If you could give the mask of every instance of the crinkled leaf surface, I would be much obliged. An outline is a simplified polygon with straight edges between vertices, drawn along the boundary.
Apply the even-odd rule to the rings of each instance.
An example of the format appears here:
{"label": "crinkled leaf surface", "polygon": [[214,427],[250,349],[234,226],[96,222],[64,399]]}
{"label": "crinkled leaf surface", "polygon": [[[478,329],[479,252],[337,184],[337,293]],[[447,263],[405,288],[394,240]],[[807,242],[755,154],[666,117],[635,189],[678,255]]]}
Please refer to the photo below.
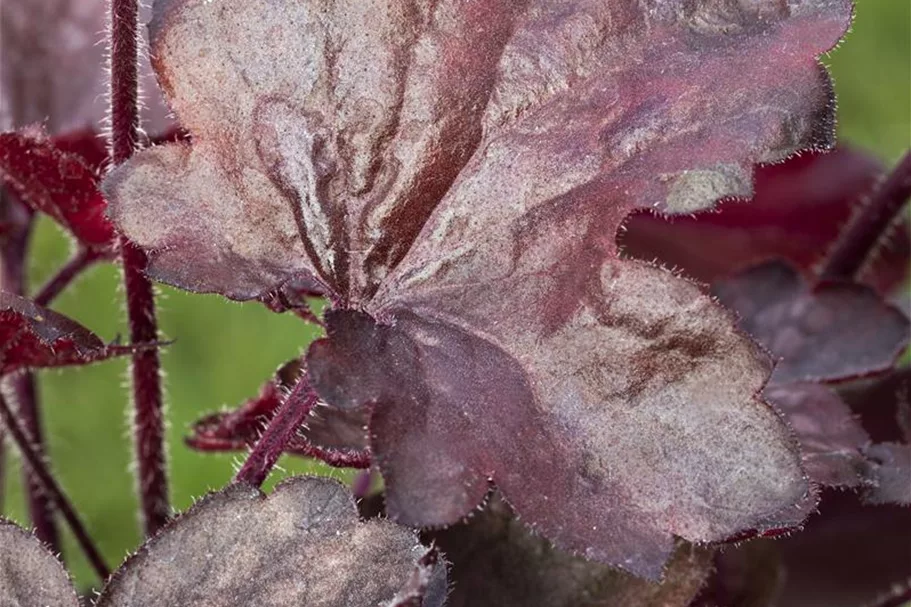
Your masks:
{"label": "crinkled leaf surface", "polygon": [[909,341],[909,320],[899,311],[885,302],[871,289],[857,284],[832,282],[811,286],[789,266],[778,262],[771,262],[748,270],[730,279],[716,284],[712,290],[721,301],[741,315],[740,326],[779,359],[771,381],[777,383],[808,380],[813,381],[843,380],[890,369]]}
{"label": "crinkled leaf surface", "polygon": [[911,506],[911,446],[906,444],[890,443],[880,443],[866,448],[866,454],[870,461],[869,477],[874,483],[873,487],[867,492],[866,498],[869,503],[876,504],[886,504],[891,503]]}
{"label": "crinkled leaf surface", "polygon": [[822,485],[853,487],[863,482],[868,463],[862,451],[872,441],[848,406],[828,387],[814,383],[796,383],[769,387],[764,392],[765,398],[784,414],[795,433],[800,444],[804,466],[811,480]]}
{"label": "crinkled leaf surface", "polygon": [[[412,269],[459,256],[508,256],[519,220],[534,210],[572,208],[609,237],[629,208],[656,205],[670,212],[689,212],[709,205],[720,196],[750,192],[750,166],[754,161],[780,159],[799,147],[827,143],[831,136],[830,85],[814,57],[831,48],[848,25],[849,0],[687,2],[680,0],[554,3],[550,0],[463,3],[347,2],[332,5],[286,1],[269,7],[249,1],[157,0],[151,29],[156,71],[169,102],[194,139],[193,146],[161,146],[138,156],[106,182],[116,221],[134,241],[153,252],[151,272],[163,280],[194,290],[217,291],[236,298],[252,298],[301,273],[316,275],[347,300],[364,300],[400,261],[435,208],[439,221],[410,256]],[[488,274],[501,266],[488,262]]]}
{"label": "crinkled leaf surface", "polygon": [[679,545],[664,572],[660,583],[646,581],[602,564],[587,561],[554,548],[545,540],[530,533],[519,521],[515,520],[502,500],[495,499],[466,522],[430,534],[450,563],[451,590],[446,607],[606,607],[622,605],[641,607],[686,607],[703,584],[711,570],[713,549],[696,547],[683,543]]}
{"label": "crinkled leaf surface", "polygon": [[[37,131],[0,133],[0,179],[18,195],[19,199],[34,209],[46,213],[68,230],[85,246],[95,248],[107,248],[111,246],[114,236],[114,227],[105,215],[106,203],[98,189],[99,173],[78,154],[66,151],[45,135]],[[82,144],[72,141],[74,147]]]}
{"label": "crinkled leaf surface", "polygon": [[[863,206],[863,196],[870,192],[883,169],[880,163],[867,154],[851,148],[840,147],[828,153],[812,152],[793,157],[782,163],[760,166],[754,170],[755,193],[749,201],[725,200],[714,210],[681,216],[666,216],[650,211],[636,212],[627,219],[619,236],[619,242],[625,254],[648,261],[657,260],[667,267],[674,267],[703,282],[710,283],[728,277],[737,271],[774,258],[784,259],[800,270],[810,270],[823,259],[854,212]],[[862,280],[884,293],[897,286],[907,277],[911,250],[907,225],[893,231],[880,253],[862,275]]]}
{"label": "crinkled leaf surface", "polygon": [[152,50],[161,84],[193,144],[161,146],[138,155],[105,180],[114,221],[150,254],[152,276],[184,288],[261,299],[290,281],[320,282],[339,311],[330,318],[330,339],[311,350],[309,367],[324,400],[346,410],[372,403],[371,448],[387,481],[390,515],[415,525],[451,524],[479,504],[492,478],[524,521],[565,548],[656,577],[678,534],[693,540],[720,539],[744,528],[790,522],[806,487],[787,428],[756,395],[768,374],[764,360],[718,306],[687,282],[659,269],[619,260],[614,238],[621,220],[636,207],[683,214],[708,207],[721,196],[750,194],[752,163],[781,159],[797,148],[829,144],[832,132],[831,86],[815,57],[833,46],[849,22],[850,0],[717,0],[458,2],[280,2],[158,0],[152,25]]}
{"label": "crinkled leaf surface", "polygon": [[11,522],[0,518],[0,577],[0,605],[7,607],[79,607],[79,601],[65,569],[58,559],[45,548],[36,537]]}
{"label": "crinkled leaf surface", "polygon": [[[386,481],[389,516],[414,526],[453,524],[481,501],[492,478],[523,520],[565,548],[656,577],[672,543],[671,533],[695,540],[723,539],[739,530],[769,524],[788,526],[794,513],[780,511],[801,499],[806,489],[788,431],[774,412],[755,397],[767,373],[763,359],[731,328],[729,318],[695,287],[680,280],[665,284],[661,270],[624,263],[625,277],[609,268],[594,287],[623,289],[622,280],[644,285],[637,298],[606,300],[602,292],[592,296],[568,325],[549,335],[545,327],[530,325],[527,317],[465,304],[462,297],[449,298],[452,307],[477,310],[476,326],[497,331],[497,343],[449,322],[402,310],[394,312],[394,325],[377,325],[364,314],[337,311],[327,316],[329,338],[310,347],[308,367],[314,384],[327,401],[345,409],[373,401],[370,449]],[[680,317],[674,304],[686,302],[693,316]]]}
{"label": "crinkled leaf surface", "polygon": [[415,577],[432,564],[425,557],[428,549],[420,544],[412,532],[385,520],[359,522],[349,490],[339,483],[325,479],[298,477],[278,485],[269,497],[248,486],[233,486],[208,496],[163,529],[116,572],[98,600],[97,607],[139,607],[187,605],[206,606],[235,605],[333,607],[401,607],[401,599],[413,590]]}
{"label": "crinkled leaf surface", "polygon": [[[227,451],[246,450],[255,444],[283,401],[288,391],[301,372],[300,361],[294,360],[282,366],[272,380],[263,385],[259,394],[234,410],[210,415],[201,419],[193,425],[192,432],[184,441],[191,447],[203,451]],[[331,465],[353,467],[368,467],[370,462],[367,441],[367,412],[363,409],[349,411],[318,404],[311,412],[298,432],[285,446],[285,453],[303,456],[316,457]]]}
{"label": "crinkled leaf surface", "polygon": [[45,308],[37,306],[27,299],[10,293],[0,291],[0,375],[5,375],[24,367],[48,367],[83,364],[130,352],[131,348],[120,346],[107,346],[93,333],[75,321]]}

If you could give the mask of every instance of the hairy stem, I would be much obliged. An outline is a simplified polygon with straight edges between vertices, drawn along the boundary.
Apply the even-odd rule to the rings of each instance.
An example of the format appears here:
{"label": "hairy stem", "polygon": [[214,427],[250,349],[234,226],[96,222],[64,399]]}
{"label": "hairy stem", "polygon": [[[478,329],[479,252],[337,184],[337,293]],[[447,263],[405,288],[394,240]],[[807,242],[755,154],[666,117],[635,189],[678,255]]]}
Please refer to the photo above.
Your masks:
{"label": "hairy stem", "polygon": [[[33,213],[11,196],[4,194],[0,204],[0,223],[6,224],[7,228],[0,246],[0,286],[3,290],[24,296],[27,287],[26,272],[26,261],[33,225]],[[23,467],[22,475],[29,515],[36,536],[55,552],[60,552],[59,538],[54,519],[53,506],[42,489],[42,485],[29,467]],[[33,374],[27,371],[9,381],[9,386],[20,416],[34,448],[41,457],[45,452],[37,388]]]}
{"label": "hairy stem", "polygon": [[[28,437],[28,442],[39,457],[45,457],[44,435],[39,412],[38,390],[33,372],[24,372],[12,378],[10,384],[14,397],[19,418]],[[23,471],[23,482],[27,490],[27,501],[30,517],[36,537],[56,552],[60,551],[59,535],[54,519],[53,503],[44,488],[44,484],[37,476],[29,465]]]}
{"label": "hairy stem", "polygon": [[850,279],[856,276],[875,250],[879,242],[901,210],[911,194],[911,152],[908,151],[885,181],[881,183],[866,206],[855,217],[836,243],[820,273],[821,280],[842,279]]}
{"label": "hairy stem", "polygon": [[301,425],[317,401],[317,397],[304,373],[283,403],[256,444],[242,467],[233,480],[238,483],[246,483],[257,487],[261,486],[283,452],[286,445]]}
{"label": "hairy stem", "polygon": [[34,476],[41,483],[42,489],[51,499],[70,527],[79,545],[84,552],[90,564],[95,570],[101,580],[106,580],[109,575],[110,571],[100,554],[68,499],[47,468],[42,457],[30,441],[29,434],[23,427],[10,408],[4,398],[0,395],[0,418],[20,452],[24,461],[32,471]]}
{"label": "hairy stem", "polygon": [[79,249],[79,251],[62,266],[58,270],[37,292],[32,299],[38,306],[48,306],[79,274],[104,257],[104,255],[96,251],[88,249]]}
{"label": "hairy stem", "polygon": [[[134,447],[137,463],[137,479],[144,530],[147,536],[154,534],[168,519],[170,512],[165,460],[163,406],[159,355],[156,348],[137,350],[133,355],[131,369],[134,413],[133,417]],[[111,155],[115,166],[126,161],[136,149],[139,130],[138,95],[138,41],[137,36],[138,0],[111,0],[110,16],[111,102]],[[154,343],[158,338],[153,287],[144,273],[147,261],[144,253],[124,237],[120,241],[131,343]]]}

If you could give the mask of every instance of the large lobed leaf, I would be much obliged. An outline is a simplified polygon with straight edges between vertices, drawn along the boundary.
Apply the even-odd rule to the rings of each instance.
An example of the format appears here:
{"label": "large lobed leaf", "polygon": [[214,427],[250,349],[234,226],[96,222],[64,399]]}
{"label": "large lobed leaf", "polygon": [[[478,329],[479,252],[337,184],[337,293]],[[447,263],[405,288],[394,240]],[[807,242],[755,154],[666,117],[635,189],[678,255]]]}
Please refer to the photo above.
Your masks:
{"label": "large lobed leaf", "polygon": [[418,526],[456,523],[479,503],[493,479],[523,521],[563,547],[654,578],[673,548],[673,534],[700,541],[722,539],[743,529],[794,523],[807,488],[785,423],[756,396],[768,375],[766,362],[722,309],[688,282],[660,269],[619,259],[614,236],[626,214],[639,207],[684,214],[708,207],[721,196],[750,194],[752,163],[782,159],[798,148],[831,143],[831,86],[815,57],[833,46],[849,22],[850,0],[714,0],[459,2],[420,3],[365,1],[339,3],[158,0],[152,25],[152,49],[159,80],[193,144],[161,146],[139,154],[105,181],[113,221],[149,253],[151,275],[186,289],[268,300],[287,284],[319,285],[338,309],[327,317],[329,339],[311,347],[307,362],[315,385],[328,404],[352,411],[371,404],[370,447],[387,482],[390,517]]}

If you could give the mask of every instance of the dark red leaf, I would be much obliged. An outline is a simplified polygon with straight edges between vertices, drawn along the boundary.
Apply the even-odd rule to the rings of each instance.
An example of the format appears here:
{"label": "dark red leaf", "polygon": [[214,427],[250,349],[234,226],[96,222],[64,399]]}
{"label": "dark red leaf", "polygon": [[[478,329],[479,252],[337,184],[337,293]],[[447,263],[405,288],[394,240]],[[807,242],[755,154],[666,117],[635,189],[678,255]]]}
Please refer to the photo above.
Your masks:
{"label": "dark red leaf", "polygon": [[[669,267],[674,267],[703,282],[710,283],[729,277],[737,271],[771,259],[782,258],[801,271],[809,271],[824,259],[855,210],[861,207],[862,196],[870,192],[883,169],[882,165],[871,157],[854,149],[841,147],[829,153],[811,152],[796,156],[782,163],[756,167],[754,172],[755,193],[749,201],[725,200],[714,210],[687,216],[668,217],[648,211],[636,212],[627,219],[619,237],[619,243],[626,254],[649,261],[656,260]],[[907,278],[911,246],[907,229],[895,229],[891,239],[861,278],[882,292],[887,292]]]}
{"label": "dark red leaf", "polygon": [[756,396],[768,376],[766,362],[723,310],[689,283],[662,270],[618,259],[615,237],[620,222],[636,207],[686,214],[709,207],[721,196],[750,194],[753,163],[779,161],[799,149],[832,144],[831,85],[815,58],[833,46],[849,22],[849,0],[659,2],[444,1],[432,10],[406,2],[325,4],[245,1],[158,0],[151,28],[156,71],[172,106],[192,135],[191,145],[166,145],[138,154],[105,181],[115,222],[150,254],[150,275],[190,290],[218,292],[237,299],[262,298],[294,280],[318,284],[340,311],[330,336],[309,355],[321,395],[332,405],[352,411],[373,404],[370,441],[388,485],[390,515],[417,525],[453,523],[477,506],[492,477],[525,522],[562,546],[655,577],[678,535],[697,541],[721,539],[744,529],[793,524],[806,489],[795,446],[778,416]]}
{"label": "dark red leaf", "polygon": [[106,345],[95,334],[73,320],[47,309],[36,306],[28,299],[0,291],[0,377],[25,367],[49,367],[84,364],[132,352],[131,347]]}
{"label": "dark red leaf", "polygon": [[851,283],[825,282],[812,287],[793,270],[783,263],[772,262],[751,269],[713,286],[713,291],[720,301],[741,315],[740,326],[773,354],[779,360],[771,381],[780,384],[797,381],[835,381],[859,377],[890,369],[908,342],[909,328],[908,319],[869,288]]}
{"label": "dark red leaf", "polygon": [[[297,359],[283,366],[272,380],[263,385],[258,396],[249,400],[235,410],[206,416],[194,424],[192,434],[184,440],[189,447],[202,451],[246,451],[256,443],[265,428],[273,417],[300,373],[300,364]],[[297,435],[284,447],[287,454],[318,458],[331,466],[365,468],[371,464],[366,442],[366,411],[345,411],[318,404],[311,413]]]}
{"label": "dark red leaf", "polygon": [[769,540],[747,542],[735,547],[724,547],[716,553],[714,564],[715,570],[691,607],[775,607],[786,578],[777,542]]}
{"label": "dark red leaf", "polygon": [[869,447],[865,453],[870,462],[870,466],[867,475],[873,484],[866,494],[865,499],[872,504],[899,504],[911,507],[911,446],[906,444],[888,443],[880,443]]}
{"label": "dark red leaf", "polygon": [[105,215],[106,203],[98,189],[99,173],[80,156],[60,150],[48,136],[36,132],[0,133],[0,178],[24,202],[34,209],[49,215],[74,235],[81,244],[88,247],[105,249],[113,246],[114,228]]}
{"label": "dark red leaf", "polygon": [[450,565],[451,590],[446,607],[604,607],[609,606],[652,607],[686,607],[711,572],[713,549],[693,546],[680,541],[659,583],[646,581],[605,565],[590,562],[552,547],[547,541],[531,533],[515,518],[501,499],[496,497],[480,512],[476,513],[467,521],[443,530],[426,534],[442,549]]}
{"label": "dark red leaf", "polygon": [[813,482],[828,486],[856,487],[864,481],[867,462],[862,450],[870,444],[871,440],[849,408],[832,389],[813,383],[796,383],[768,387],[764,392],[764,396],[783,413],[797,436],[805,469]]}

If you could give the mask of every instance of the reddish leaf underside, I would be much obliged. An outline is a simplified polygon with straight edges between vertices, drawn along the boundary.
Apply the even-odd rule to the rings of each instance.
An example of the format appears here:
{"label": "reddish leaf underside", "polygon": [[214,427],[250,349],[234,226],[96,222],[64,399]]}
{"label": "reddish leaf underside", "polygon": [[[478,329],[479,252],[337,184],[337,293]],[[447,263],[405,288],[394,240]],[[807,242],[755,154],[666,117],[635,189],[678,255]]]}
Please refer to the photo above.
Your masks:
{"label": "reddish leaf underside", "polygon": [[9,521],[0,517],[0,600],[0,605],[20,607],[78,607],[80,603],[64,568],[58,559],[46,549],[36,537]]}
{"label": "reddish leaf underside", "polygon": [[[114,227],[105,215],[106,203],[98,189],[99,173],[80,156],[57,147],[56,143],[41,132],[0,133],[0,179],[18,195],[19,199],[34,209],[50,216],[73,234],[82,245],[92,248],[108,248],[112,246]],[[75,147],[78,142],[71,142]]]}
{"label": "reddish leaf underside", "polygon": [[812,287],[792,269],[783,263],[772,262],[748,270],[714,286],[712,290],[721,301],[739,314],[741,327],[779,359],[771,381],[778,384],[799,381],[834,381],[855,378],[890,369],[909,341],[909,320],[869,288],[851,283],[825,282]]}
{"label": "reddish leaf underside", "polygon": [[132,351],[127,347],[105,345],[98,336],[73,320],[47,309],[36,306],[28,299],[0,291],[0,376],[28,367],[49,367],[85,364]]}
{"label": "reddish leaf underside", "polygon": [[[722,202],[717,209],[687,216],[667,217],[648,211],[635,212],[627,219],[619,236],[619,243],[625,254],[648,261],[657,260],[666,266],[680,269],[689,276],[708,284],[730,276],[739,270],[779,257],[806,273],[824,259],[853,213],[862,208],[864,195],[871,191],[883,169],[881,164],[868,155],[849,148],[840,147],[829,153],[812,152],[796,156],[782,163],[757,167],[754,172],[755,192],[749,201],[729,200]],[[862,276],[863,280],[881,292],[888,292],[907,279],[911,244],[906,224],[896,228]]]}
{"label": "reddish leaf underside", "polygon": [[[112,577],[97,603],[98,607],[195,605],[199,607],[229,605],[306,605],[310,607],[411,607],[406,598],[414,595],[416,578],[428,580],[425,590],[439,596],[439,585],[446,585],[444,567],[437,567],[412,532],[383,520],[360,522],[347,487],[326,479],[296,477],[277,486],[268,498],[254,488],[238,485],[209,495],[168,525],[127,561]],[[424,601],[425,607],[441,607],[441,602]]]}
{"label": "reddish leaf underside", "polygon": [[833,46],[849,22],[849,0],[656,2],[450,2],[428,6],[402,2],[273,2],[158,0],[152,25],[152,48],[159,80],[193,144],[160,146],[138,155],[104,182],[113,220],[150,254],[152,276],[193,291],[215,291],[236,299],[264,297],[291,282],[318,283],[337,307],[365,310],[331,315],[330,339],[310,351],[310,369],[326,402],[350,410],[373,403],[370,445],[386,478],[391,516],[415,525],[452,524],[482,499],[491,477],[525,522],[562,546],[642,574],[657,576],[677,534],[695,540],[721,539],[742,529],[791,523],[806,488],[786,426],[755,396],[768,373],[765,363],[724,312],[685,281],[667,272],[618,259],[614,235],[626,214],[639,207],[684,214],[708,207],[719,197],[750,194],[752,164],[783,159],[798,148],[829,145],[832,134],[831,86],[816,57]]}
{"label": "reddish leaf underside", "polygon": [[[300,361],[294,360],[283,366],[272,380],[263,385],[258,395],[234,410],[210,415],[201,419],[194,424],[192,434],[184,440],[190,447],[202,451],[245,451],[256,443],[266,426],[274,416],[300,372]],[[330,466],[369,468],[370,462],[366,438],[366,412],[362,410],[349,411],[318,405],[309,415],[304,425],[285,447],[285,453],[321,459]]]}

